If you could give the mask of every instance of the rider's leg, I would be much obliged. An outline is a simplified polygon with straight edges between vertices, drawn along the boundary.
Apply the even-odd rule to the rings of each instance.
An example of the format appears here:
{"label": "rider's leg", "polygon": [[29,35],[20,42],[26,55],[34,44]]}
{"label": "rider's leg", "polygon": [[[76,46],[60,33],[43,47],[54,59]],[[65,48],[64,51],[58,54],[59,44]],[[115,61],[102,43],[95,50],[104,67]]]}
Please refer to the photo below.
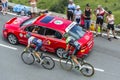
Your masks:
{"label": "rider's leg", "polygon": [[76,56],[74,55],[72,55],[72,59],[78,66],[80,63],[78,61]]}
{"label": "rider's leg", "polygon": [[81,66],[77,59],[77,57],[75,56],[79,50],[76,48],[75,49],[73,52],[72,56],[72,60],[81,68]]}
{"label": "rider's leg", "polygon": [[37,58],[40,59],[40,54],[38,52],[42,45],[42,42],[41,42],[37,44],[35,50],[35,52],[34,53]]}
{"label": "rider's leg", "polygon": [[40,54],[39,53],[35,51],[34,53],[35,57],[38,57],[36,58],[40,59]]}

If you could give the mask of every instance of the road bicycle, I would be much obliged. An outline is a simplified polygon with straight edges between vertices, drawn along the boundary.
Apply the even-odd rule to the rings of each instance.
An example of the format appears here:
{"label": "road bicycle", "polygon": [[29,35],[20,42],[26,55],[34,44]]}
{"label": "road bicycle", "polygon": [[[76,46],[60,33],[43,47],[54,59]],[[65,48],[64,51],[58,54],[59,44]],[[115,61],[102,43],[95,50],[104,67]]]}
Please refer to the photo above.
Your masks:
{"label": "road bicycle", "polygon": [[87,77],[91,77],[94,73],[95,72],[94,68],[91,64],[86,62],[84,59],[84,57],[79,59],[78,61],[80,62],[81,67],[80,68],[77,66],[75,66],[75,63],[72,59],[70,54],[68,53],[70,52],[66,52],[64,53],[63,54],[61,59],[60,57],[60,64],[62,68],[68,71],[69,71],[73,70],[71,69],[74,68],[80,71],[82,74],[83,75]]}
{"label": "road bicycle", "polygon": [[34,49],[30,48],[26,51],[23,51],[21,55],[21,57],[22,61],[26,64],[31,65],[35,62],[39,63],[46,69],[50,70],[54,68],[55,66],[55,61],[49,56],[44,55],[44,53],[42,52],[37,52],[40,53],[40,59],[38,60],[39,59],[35,57],[34,53]]}

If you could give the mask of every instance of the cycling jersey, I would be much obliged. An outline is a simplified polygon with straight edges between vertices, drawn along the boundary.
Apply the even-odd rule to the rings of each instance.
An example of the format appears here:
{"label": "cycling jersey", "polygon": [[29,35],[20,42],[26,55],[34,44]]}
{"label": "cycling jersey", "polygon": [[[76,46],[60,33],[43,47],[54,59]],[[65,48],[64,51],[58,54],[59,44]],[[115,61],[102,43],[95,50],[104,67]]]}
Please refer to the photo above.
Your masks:
{"label": "cycling jersey", "polygon": [[68,38],[67,36],[66,43],[67,44],[69,44],[78,50],[80,49],[80,45],[77,40],[76,42],[75,39],[73,37],[69,36]]}
{"label": "cycling jersey", "polygon": [[70,44],[74,43],[74,37],[73,39],[70,35],[68,38],[67,36],[66,43],[67,45],[69,43]]}
{"label": "cycling jersey", "polygon": [[35,44],[36,45],[35,50],[36,51],[37,51],[41,48],[42,44],[42,40],[36,38],[32,36],[28,39],[28,45],[33,44]]}
{"label": "cycling jersey", "polygon": [[28,40],[28,45],[32,44],[32,42],[35,37],[31,36]]}

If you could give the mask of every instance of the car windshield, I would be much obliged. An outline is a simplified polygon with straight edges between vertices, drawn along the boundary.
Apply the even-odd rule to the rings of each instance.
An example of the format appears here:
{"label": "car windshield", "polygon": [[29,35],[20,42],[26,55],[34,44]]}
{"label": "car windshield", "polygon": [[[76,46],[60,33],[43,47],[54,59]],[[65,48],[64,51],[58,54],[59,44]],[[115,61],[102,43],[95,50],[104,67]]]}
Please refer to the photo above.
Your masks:
{"label": "car windshield", "polygon": [[76,39],[78,39],[82,37],[83,35],[84,37],[85,32],[82,28],[82,27],[76,24],[76,25],[73,26],[68,32],[68,34],[72,36]]}
{"label": "car windshield", "polygon": [[23,22],[20,26],[25,26],[33,23],[36,19],[37,18],[31,18]]}

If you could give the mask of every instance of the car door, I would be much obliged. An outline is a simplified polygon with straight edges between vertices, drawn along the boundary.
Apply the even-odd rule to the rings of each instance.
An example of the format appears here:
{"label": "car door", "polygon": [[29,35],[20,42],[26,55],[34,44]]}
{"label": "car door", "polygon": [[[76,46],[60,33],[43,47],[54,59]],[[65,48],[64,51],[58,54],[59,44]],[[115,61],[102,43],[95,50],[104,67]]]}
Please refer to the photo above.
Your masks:
{"label": "car door", "polygon": [[65,43],[63,39],[62,41],[62,34],[57,31],[47,28],[46,29],[45,33],[46,39],[46,43],[47,41],[46,46],[47,50],[50,52],[55,52],[56,48],[66,46],[64,45]]}
{"label": "car door", "polygon": [[[43,42],[43,46],[42,44],[41,50],[46,51],[47,51],[46,46],[44,43],[46,42],[45,29],[45,28],[41,26],[37,26],[39,28],[37,32],[32,32],[32,35],[37,38],[42,40]],[[34,26],[36,27],[36,25]]]}
{"label": "car door", "polygon": [[31,25],[23,26],[22,26],[20,31],[19,34],[19,42],[21,42],[23,44],[27,44],[28,38],[27,40],[26,35],[28,32],[32,32],[33,28],[34,30],[34,25],[30,24]]}

